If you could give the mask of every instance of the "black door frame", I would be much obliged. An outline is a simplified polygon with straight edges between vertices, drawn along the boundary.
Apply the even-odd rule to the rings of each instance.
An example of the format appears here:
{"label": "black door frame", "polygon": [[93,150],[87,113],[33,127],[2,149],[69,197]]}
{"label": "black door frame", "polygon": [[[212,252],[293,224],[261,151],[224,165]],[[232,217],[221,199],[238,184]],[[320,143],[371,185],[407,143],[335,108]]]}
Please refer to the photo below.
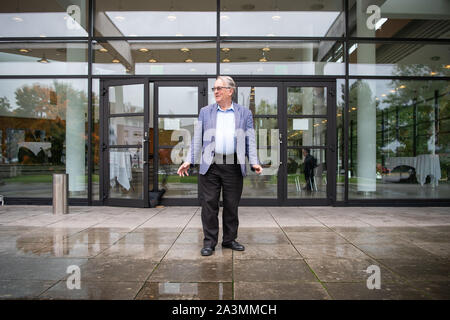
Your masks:
{"label": "black door frame", "polygon": [[[278,87],[278,96],[277,100],[278,106],[278,126],[280,134],[280,165],[278,173],[277,198],[270,199],[264,198],[242,198],[239,204],[251,206],[260,205],[295,206],[313,206],[334,205],[336,201],[336,134],[336,79],[298,80],[291,79],[283,81],[282,79],[265,80],[251,79],[240,79],[237,76],[235,79],[238,92],[240,86],[243,87],[253,86],[260,87]],[[313,199],[309,198],[299,199],[287,199],[287,192],[287,120],[288,120],[286,107],[287,103],[287,89],[289,86],[310,87],[327,87],[327,141],[325,146],[314,146],[314,149],[322,149],[326,150],[327,167],[327,194],[326,198]],[[305,115],[304,118],[310,118],[315,116]],[[261,115],[264,116],[274,116],[272,115]]]}
{"label": "black door frame", "polygon": [[[104,205],[113,206],[136,207],[149,207],[148,176],[149,176],[148,163],[149,139],[148,135],[149,115],[149,78],[121,78],[119,79],[100,79],[101,92],[100,111],[100,161],[101,165],[100,172],[100,176],[101,200]],[[141,146],[143,149],[143,199],[122,199],[109,197],[109,177],[110,173],[109,160],[109,119],[112,117],[119,117],[122,116],[143,116],[144,120],[143,135],[144,139]],[[144,109],[144,113],[122,113],[111,116],[109,112],[109,87],[113,86],[130,85],[143,84]],[[113,147],[118,149],[135,148],[140,146],[135,145],[120,145]]]}

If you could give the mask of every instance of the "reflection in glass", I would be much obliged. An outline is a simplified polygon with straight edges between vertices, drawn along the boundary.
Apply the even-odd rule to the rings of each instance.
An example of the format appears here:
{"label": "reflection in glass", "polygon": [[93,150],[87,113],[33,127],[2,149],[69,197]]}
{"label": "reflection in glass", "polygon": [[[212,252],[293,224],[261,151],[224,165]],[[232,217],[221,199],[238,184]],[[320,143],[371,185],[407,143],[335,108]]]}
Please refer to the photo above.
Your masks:
{"label": "reflection in glass", "polygon": [[239,86],[237,89],[238,103],[250,109],[253,115],[277,115],[277,107],[278,91],[277,87],[243,87]]}
{"label": "reflection in glass", "polygon": [[164,75],[173,74],[177,75],[196,74],[216,74],[216,42],[212,41],[140,41],[113,40],[94,44],[93,65],[93,74],[111,74],[132,75],[136,74],[151,75]]}
{"label": "reflection in glass", "polygon": [[327,115],[327,87],[288,87],[287,92],[287,113],[290,115]]}
{"label": "reflection in glass", "polygon": [[93,119],[92,142],[92,158],[93,163],[92,184],[92,200],[99,200],[100,198],[100,159],[100,98],[100,83],[99,79],[92,79],[92,109]]}
{"label": "reflection in glass", "polygon": [[97,0],[95,7],[96,12],[95,17],[95,36],[149,36],[216,36],[216,2],[212,1],[191,1],[187,2],[183,1],[123,1]]}
{"label": "reflection in glass", "polygon": [[326,198],[327,194],[327,172],[326,149],[288,149],[287,164],[287,172],[288,192],[287,196],[289,199],[302,198]]}
{"label": "reflection in glass", "polygon": [[141,148],[118,149],[114,148],[109,148],[109,165],[110,169],[109,176],[109,197],[115,199],[119,198],[128,199],[143,199],[143,149]]}
{"label": "reflection in glass", "polygon": [[297,119],[288,119],[287,136],[288,146],[325,146],[327,143],[327,119],[321,118],[301,118]]}
{"label": "reflection in glass", "polygon": [[[198,165],[191,168],[189,172],[189,176],[182,177],[178,176],[177,171],[181,163],[181,159],[177,156],[179,150],[172,148],[161,148],[159,151],[159,166],[158,175],[159,189],[165,189],[166,191],[164,195],[165,198],[196,198],[198,195],[197,185],[198,179]],[[176,159],[180,160],[177,162],[172,162]]]}
{"label": "reflection in glass", "polygon": [[36,1],[32,0],[21,0],[19,1],[2,1],[2,5],[0,8],[0,37],[87,37],[88,5],[88,0],[69,1],[45,0]]}
{"label": "reflection in glass", "polygon": [[350,81],[349,120],[349,165],[350,171],[349,198],[379,199],[388,198],[404,199],[421,198],[446,198],[450,192],[448,181],[449,157],[449,133],[450,104],[449,93],[450,89],[448,81],[362,80]]}
{"label": "reflection in glass", "polygon": [[194,132],[194,127],[198,120],[197,118],[163,118],[159,117],[159,146],[173,146],[178,145],[179,148],[188,149],[190,145]]}
{"label": "reflection in glass", "polygon": [[294,41],[225,41],[221,43],[220,66],[222,74],[268,75],[341,75],[345,73],[343,46],[342,42],[330,41],[318,41],[314,42]]}
{"label": "reflection in glass", "polygon": [[191,114],[196,115],[198,114],[198,87],[196,86],[194,87],[159,87],[158,98],[158,113],[161,115]]}
{"label": "reflection in glass", "polygon": [[136,84],[135,85],[115,86],[111,86],[108,91],[109,93],[109,110],[110,114],[123,113],[144,113],[144,84]]}
{"label": "reflection in glass", "polygon": [[245,2],[230,0],[221,0],[220,32],[222,36],[310,36],[308,37],[342,36],[344,31],[344,16],[342,12],[342,1],[335,1],[329,0],[312,3],[301,1],[294,2],[289,0],[266,1],[250,0]]}
{"label": "reflection in glass", "polygon": [[87,58],[88,60],[87,42],[67,43],[50,43],[36,42],[18,43],[4,42],[0,44],[0,75],[87,75],[88,69]]}
{"label": "reflection in glass", "polygon": [[395,76],[450,76],[450,64],[449,45],[429,45],[405,43],[382,43],[377,45],[368,43],[350,43],[349,48],[349,73],[352,75],[372,75]]}
{"label": "reflection in glass", "polygon": [[109,145],[142,145],[143,138],[143,134],[144,120],[143,116],[139,116],[135,117],[111,117],[109,121]]}
{"label": "reflection in glass", "polygon": [[337,79],[336,87],[339,94],[336,94],[336,129],[337,127],[336,136],[337,141],[336,156],[336,161],[337,159],[336,168],[337,172],[336,173],[336,201],[345,201],[345,167],[344,134],[344,117],[345,115],[344,110],[345,106],[344,102],[345,82],[343,79]]}
{"label": "reflection in glass", "polygon": [[0,169],[1,173],[0,194],[9,197],[29,197],[52,198],[52,173],[69,173],[69,197],[87,198],[87,161],[85,152],[87,138],[87,80],[79,79],[6,79],[0,81],[0,129],[2,136]]}
{"label": "reflection in glass", "polygon": [[[356,17],[349,20],[349,30],[356,30],[349,36],[356,37],[398,38],[450,38],[450,2],[445,0],[413,1],[410,0],[405,2],[396,0],[387,0],[377,3],[362,1],[353,1],[349,3],[349,9]],[[375,11],[379,12],[379,19],[373,19]],[[375,8],[369,9],[369,5],[379,4]],[[372,11],[372,15],[367,14],[368,10]]]}

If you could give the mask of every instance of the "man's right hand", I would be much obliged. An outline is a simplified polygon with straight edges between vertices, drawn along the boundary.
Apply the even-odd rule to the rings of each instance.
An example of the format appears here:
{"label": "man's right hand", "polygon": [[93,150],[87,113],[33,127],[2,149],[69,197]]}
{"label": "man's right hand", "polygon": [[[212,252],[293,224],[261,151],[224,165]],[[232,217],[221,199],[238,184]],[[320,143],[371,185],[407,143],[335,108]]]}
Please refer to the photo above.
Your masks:
{"label": "man's right hand", "polygon": [[182,164],[179,168],[177,172],[178,175],[182,177],[185,176],[183,175],[189,176],[188,169],[189,171],[190,166],[190,162],[186,162]]}

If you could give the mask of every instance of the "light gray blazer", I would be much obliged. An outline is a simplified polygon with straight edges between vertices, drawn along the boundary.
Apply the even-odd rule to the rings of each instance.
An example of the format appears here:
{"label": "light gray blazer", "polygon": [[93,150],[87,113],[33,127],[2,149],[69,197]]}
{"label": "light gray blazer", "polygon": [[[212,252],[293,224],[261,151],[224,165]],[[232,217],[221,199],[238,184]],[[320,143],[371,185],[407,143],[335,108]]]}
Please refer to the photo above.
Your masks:
{"label": "light gray blazer", "polygon": [[[213,161],[215,153],[215,137],[217,113],[218,104],[214,103],[204,107],[200,111],[198,122],[194,130],[194,134],[188,155],[191,164],[200,164],[199,174],[205,175]],[[238,104],[234,103],[235,123],[235,129],[236,133],[235,138],[237,158],[241,168],[242,175],[246,177],[246,169],[245,160],[247,156],[250,165],[259,164],[257,156],[255,133],[253,126],[253,117],[250,110]]]}

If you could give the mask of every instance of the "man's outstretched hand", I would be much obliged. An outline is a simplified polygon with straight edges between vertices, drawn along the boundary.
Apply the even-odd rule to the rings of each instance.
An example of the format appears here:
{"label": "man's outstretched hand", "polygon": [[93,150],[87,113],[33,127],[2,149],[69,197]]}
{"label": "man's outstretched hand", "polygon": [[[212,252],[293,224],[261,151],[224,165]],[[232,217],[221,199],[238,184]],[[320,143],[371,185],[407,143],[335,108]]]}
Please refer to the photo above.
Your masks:
{"label": "man's outstretched hand", "polygon": [[188,169],[189,171],[190,166],[190,162],[186,162],[182,164],[179,168],[177,172],[178,175],[182,177],[185,176],[183,175],[189,176]]}
{"label": "man's outstretched hand", "polygon": [[261,174],[263,170],[261,165],[257,164],[253,165],[252,166],[253,170],[254,168],[255,173],[260,174]]}

